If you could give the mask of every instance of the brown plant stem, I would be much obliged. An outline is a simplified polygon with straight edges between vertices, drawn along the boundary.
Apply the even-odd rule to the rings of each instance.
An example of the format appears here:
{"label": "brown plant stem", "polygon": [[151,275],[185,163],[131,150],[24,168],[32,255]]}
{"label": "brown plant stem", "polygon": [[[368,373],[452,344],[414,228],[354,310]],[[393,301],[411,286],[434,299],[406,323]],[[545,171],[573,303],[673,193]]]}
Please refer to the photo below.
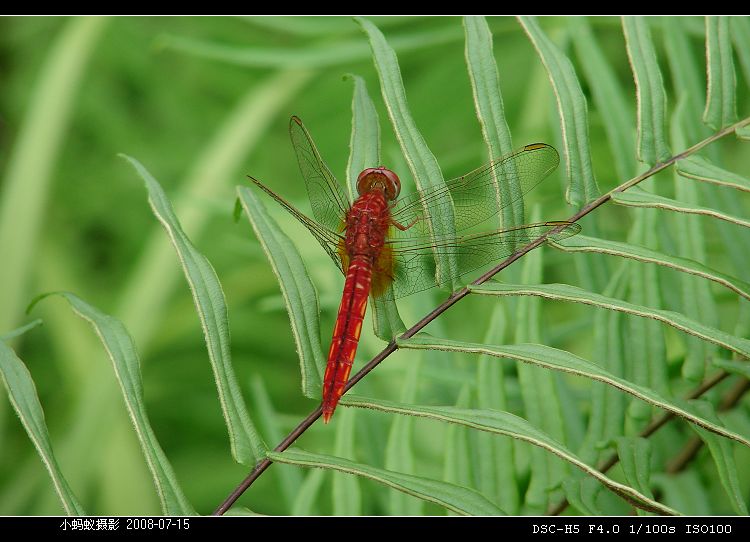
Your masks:
{"label": "brown plant stem", "polygon": [[[523,247],[470,284],[474,286],[482,284],[541,244],[550,236],[562,230],[567,223],[576,222],[610,200],[613,194],[624,191],[672,165],[679,160],[686,157],[743,126],[750,124],[750,116],[719,131],[693,146],[661,163],[655,165],[645,172],[623,183],[586,205],[564,222]],[[400,336],[399,339],[407,339],[412,337],[456,303],[470,293],[469,289],[465,287],[452,294],[444,301]],[[251,472],[217,508],[213,515],[223,515],[232,505],[273,462],[266,458],[259,462]],[[345,393],[397,349],[396,341],[392,340],[388,345],[349,380],[345,389]],[[283,452],[322,415],[322,406],[312,412],[278,445],[273,449],[277,452]]]}

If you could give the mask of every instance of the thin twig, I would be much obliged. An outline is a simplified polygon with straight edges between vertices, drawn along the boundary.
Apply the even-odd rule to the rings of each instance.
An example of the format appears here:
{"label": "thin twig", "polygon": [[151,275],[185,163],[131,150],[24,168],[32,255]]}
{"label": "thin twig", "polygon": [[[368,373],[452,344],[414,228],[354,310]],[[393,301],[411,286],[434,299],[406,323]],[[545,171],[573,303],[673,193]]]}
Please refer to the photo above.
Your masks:
{"label": "thin twig", "polygon": [[[688,156],[741,127],[750,124],[750,117],[745,119],[723,129],[664,162],[655,165],[642,174],[629,180],[589,203],[559,226],[550,230],[521,249],[471,283],[472,286],[481,285],[535,248],[541,245],[550,236],[562,230],[566,223],[576,222],[590,213],[611,199],[612,195],[626,190],[670,166],[679,160]],[[432,311],[401,335],[399,339],[407,339],[415,335],[449,308],[469,294],[469,289],[465,287],[452,294]],[[266,457],[258,463],[253,470],[221,504],[212,514],[223,515],[232,505],[273,462]],[[397,349],[396,340],[391,342],[347,382],[345,393]],[[319,406],[302,421],[273,451],[283,452],[321,416],[323,407]]]}

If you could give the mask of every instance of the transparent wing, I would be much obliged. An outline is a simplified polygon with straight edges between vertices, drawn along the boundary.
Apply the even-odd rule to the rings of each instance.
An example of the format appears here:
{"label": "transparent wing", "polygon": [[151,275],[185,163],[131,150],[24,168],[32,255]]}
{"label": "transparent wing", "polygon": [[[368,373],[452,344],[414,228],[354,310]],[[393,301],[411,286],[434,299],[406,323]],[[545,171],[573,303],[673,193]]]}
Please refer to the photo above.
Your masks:
{"label": "transparent wing", "polygon": [[290,120],[290,137],[297,156],[299,166],[305,181],[313,215],[322,225],[333,231],[340,231],[350,206],[349,200],[341,186],[324,163],[308,132],[298,117],[294,116]]}
{"label": "transparent wing", "polygon": [[335,231],[328,228],[309,218],[258,180],[248,175],[250,180],[269,195],[281,205],[301,223],[308,229],[326,251],[342,273],[347,273],[343,266],[339,252],[339,247],[343,245],[344,237]]}
{"label": "transparent wing", "polygon": [[376,268],[376,272],[390,274],[395,298],[403,297],[442,284],[435,281],[435,253],[457,255],[459,276],[470,272],[492,263],[497,263],[517,250],[517,247],[527,244],[546,234],[553,240],[560,240],[579,233],[581,229],[578,224],[566,222],[545,222],[526,225],[515,228],[455,237],[447,237],[430,240],[426,238],[413,238],[391,239],[386,241],[385,248],[389,251],[392,270]]}
{"label": "transparent wing", "polygon": [[[427,224],[424,218],[425,208],[432,212],[446,205],[453,205],[456,231],[461,231],[479,223],[495,215],[502,209],[520,199],[554,171],[559,163],[559,155],[552,146],[542,143],[536,143],[524,147],[462,176],[448,181],[443,185],[421,191],[405,196],[399,200],[392,210],[392,216],[395,221],[405,226],[415,225],[407,231],[406,235],[411,236],[428,234]],[[395,237],[403,237],[404,235],[394,232]]]}

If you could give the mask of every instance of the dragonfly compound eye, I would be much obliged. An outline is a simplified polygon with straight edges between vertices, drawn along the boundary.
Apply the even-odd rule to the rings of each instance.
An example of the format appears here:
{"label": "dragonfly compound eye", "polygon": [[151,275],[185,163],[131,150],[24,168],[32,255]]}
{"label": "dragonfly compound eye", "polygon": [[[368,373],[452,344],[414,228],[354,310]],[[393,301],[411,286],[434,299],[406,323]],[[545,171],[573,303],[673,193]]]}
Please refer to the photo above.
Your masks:
{"label": "dragonfly compound eye", "polygon": [[400,192],[400,181],[397,175],[392,171],[382,166],[375,168],[368,168],[364,170],[359,174],[357,182],[357,189],[359,194],[363,194],[371,190],[377,184],[381,185],[388,200],[395,200],[398,196]]}

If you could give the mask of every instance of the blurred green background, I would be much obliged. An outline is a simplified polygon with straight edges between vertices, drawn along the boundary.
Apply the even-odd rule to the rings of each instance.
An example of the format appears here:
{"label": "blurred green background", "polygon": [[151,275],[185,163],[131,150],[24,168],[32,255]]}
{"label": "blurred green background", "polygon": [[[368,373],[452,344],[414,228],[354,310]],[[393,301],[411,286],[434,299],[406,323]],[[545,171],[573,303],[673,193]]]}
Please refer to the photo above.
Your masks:
{"label": "blurred green background", "polygon": [[[341,77],[350,72],[363,77],[380,113],[384,162],[410,184],[408,170],[385,113],[366,37],[350,18],[123,17],[119,18],[0,18],[0,162],[5,202],[13,179],[23,178],[21,196],[6,213],[0,267],[17,269],[14,276],[3,276],[0,334],[39,316],[45,324],[12,343],[35,379],[59,463],[83,505],[93,514],[159,514],[157,497],[125,411],[108,359],[92,331],[59,299],[44,301],[29,318],[22,311],[35,294],[66,289],[125,322],[141,353],[146,398],[153,427],[190,501],[200,513],[210,513],[249,470],[232,461],[200,326],[176,256],[148,206],[142,182],[117,153],[135,156],[161,182],[189,236],[215,267],[228,300],[234,367],[253,416],[271,447],[317,404],[300,393],[299,368],[288,320],[275,277],[246,220],[232,222],[235,188],[251,173],[306,212],[310,211],[288,136],[288,118],[294,113],[302,118],[332,171],[343,181],[349,149],[352,84]],[[412,114],[448,179],[477,167],[489,159],[475,112],[464,56],[461,18],[377,18],[372,19],[397,51]],[[560,148],[559,122],[549,81],[529,39],[514,18],[490,18],[505,109],[515,146],[544,140]],[[57,514],[62,511],[40,460],[5,397],[0,403],[0,514]],[[466,357],[398,352],[357,387],[358,393],[398,399],[404,376],[421,357],[419,402],[454,404],[462,384],[474,382],[474,360]],[[321,336],[328,341],[344,280],[309,234],[266,198],[267,208],[298,245],[321,300]],[[311,476],[305,471],[275,464],[239,502],[261,514],[291,514],[300,483]],[[548,303],[542,317],[546,343],[591,358],[591,316],[579,306]],[[482,341],[495,300],[474,298],[458,305],[429,328],[435,335]],[[418,421],[407,443],[419,474],[441,478],[445,425]],[[392,417],[356,411],[354,458],[382,467]],[[618,18],[596,18],[590,22],[618,82],[630,100],[635,91]],[[590,138],[596,175],[602,191],[620,184],[601,117],[589,99]],[[543,219],[563,219],[572,213],[565,203],[563,166],[527,199],[540,207]],[[544,281],[577,283],[573,257],[546,248]],[[631,215],[612,205],[596,216],[598,234],[623,241]],[[387,490],[368,480],[360,481],[363,514],[393,514]],[[407,326],[417,320],[446,294],[430,291],[398,303]],[[297,443],[304,449],[332,453],[337,426],[317,424]],[[328,473],[321,478],[308,513],[332,513]],[[355,369],[383,347],[366,323]],[[567,19],[542,19],[542,28],[563,45],[571,38]],[[702,20],[686,21],[697,64],[702,62]],[[739,173],[750,174],[750,162],[727,143],[726,164]],[[570,380],[572,408],[585,410],[587,384]],[[277,418],[267,425],[256,418],[262,402],[270,401]],[[736,311],[734,298],[722,298],[730,315]],[[443,513],[440,508],[426,504],[421,513]],[[28,255],[8,266],[9,253]],[[635,133],[635,99],[628,115]]]}

